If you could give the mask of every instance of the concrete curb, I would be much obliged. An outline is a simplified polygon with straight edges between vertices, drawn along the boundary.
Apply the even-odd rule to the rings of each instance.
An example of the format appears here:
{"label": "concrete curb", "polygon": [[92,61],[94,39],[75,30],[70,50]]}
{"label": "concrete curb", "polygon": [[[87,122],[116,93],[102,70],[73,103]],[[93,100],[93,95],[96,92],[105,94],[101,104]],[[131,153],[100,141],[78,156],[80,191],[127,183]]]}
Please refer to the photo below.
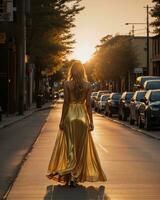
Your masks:
{"label": "concrete curb", "polygon": [[17,119],[12,120],[14,121],[7,122],[3,124],[0,125],[0,129],[6,128],[7,127],[24,119],[29,117],[30,116],[34,113],[40,111],[47,110],[45,109],[50,109],[54,108],[54,104],[57,102],[55,102],[51,105],[46,107],[38,108],[35,109],[31,111],[28,112],[30,113],[27,113],[24,115],[17,117]]}
{"label": "concrete curb", "polygon": [[103,115],[103,114],[96,113],[96,114],[109,120],[115,122],[124,126],[126,126],[126,127],[138,132],[154,139],[159,140],[160,140],[160,135],[159,137],[151,133],[150,133],[147,131],[140,129],[137,127],[132,126],[122,121],[121,121],[111,118],[108,117]]}

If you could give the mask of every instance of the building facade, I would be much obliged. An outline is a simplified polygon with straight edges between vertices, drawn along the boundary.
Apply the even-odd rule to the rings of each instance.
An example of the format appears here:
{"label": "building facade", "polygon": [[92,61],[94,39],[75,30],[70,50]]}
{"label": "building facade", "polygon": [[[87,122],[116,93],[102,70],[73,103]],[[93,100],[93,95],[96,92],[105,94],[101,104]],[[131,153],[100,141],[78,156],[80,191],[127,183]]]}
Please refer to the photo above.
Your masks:
{"label": "building facade", "polygon": [[157,35],[153,37],[152,40],[152,54],[153,70],[153,75],[160,76],[160,35]]}
{"label": "building facade", "polygon": [[153,71],[152,54],[152,38],[149,38],[149,69],[148,71],[147,62],[147,37],[145,36],[134,36],[132,37],[131,38],[131,42],[137,56],[137,60],[138,62],[136,68],[134,68],[134,69],[129,76],[128,79],[129,90],[133,90],[133,88],[135,81],[138,76],[147,75],[153,75]]}
{"label": "building facade", "polygon": [[26,39],[27,27],[27,22],[29,14],[29,0],[0,0],[0,105],[4,113],[12,113],[19,112],[21,115],[26,107],[27,101],[27,94],[26,89],[27,77],[26,58],[26,47],[27,49],[26,43],[27,37]]}
{"label": "building facade", "polygon": [[138,61],[138,65],[137,66],[134,70],[134,72],[135,76],[144,75],[152,75],[153,71],[152,73],[153,66],[152,68],[152,38],[149,39],[149,48],[150,46],[149,51],[149,72],[147,72],[147,37],[143,36],[136,36],[132,37],[132,44],[135,50],[137,57]]}

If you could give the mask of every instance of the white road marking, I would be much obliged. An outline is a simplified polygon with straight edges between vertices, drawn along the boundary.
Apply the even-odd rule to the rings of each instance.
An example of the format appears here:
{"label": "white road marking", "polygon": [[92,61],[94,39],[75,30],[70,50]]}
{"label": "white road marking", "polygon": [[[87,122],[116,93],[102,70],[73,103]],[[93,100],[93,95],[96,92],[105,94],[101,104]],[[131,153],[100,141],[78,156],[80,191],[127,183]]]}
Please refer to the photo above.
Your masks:
{"label": "white road marking", "polygon": [[109,151],[104,147],[100,144],[97,145],[102,149],[104,150],[102,151],[106,151],[104,152],[109,153]]}

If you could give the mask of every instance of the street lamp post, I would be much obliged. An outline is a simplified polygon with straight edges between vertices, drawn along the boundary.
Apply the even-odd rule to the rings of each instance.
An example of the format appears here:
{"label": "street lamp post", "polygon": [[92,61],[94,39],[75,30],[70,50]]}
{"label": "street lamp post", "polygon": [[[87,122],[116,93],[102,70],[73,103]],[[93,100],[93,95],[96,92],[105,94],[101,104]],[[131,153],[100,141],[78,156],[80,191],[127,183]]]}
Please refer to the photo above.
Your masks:
{"label": "street lamp post", "polygon": [[134,30],[135,26],[136,25],[143,25],[147,23],[125,23],[125,25],[132,25],[132,36],[134,36],[135,28]]}
{"label": "street lamp post", "polygon": [[149,43],[149,7],[148,4],[146,8],[147,10],[147,73],[149,76],[149,50],[150,52]]}

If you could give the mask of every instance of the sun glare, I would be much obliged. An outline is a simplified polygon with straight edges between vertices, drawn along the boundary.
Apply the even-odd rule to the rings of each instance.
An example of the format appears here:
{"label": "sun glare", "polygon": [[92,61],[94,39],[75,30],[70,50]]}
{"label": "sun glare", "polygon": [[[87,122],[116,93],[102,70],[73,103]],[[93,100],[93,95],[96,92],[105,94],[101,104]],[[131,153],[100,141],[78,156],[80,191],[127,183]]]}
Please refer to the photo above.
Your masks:
{"label": "sun glare", "polygon": [[82,46],[84,47],[78,48],[76,49],[75,47],[75,52],[73,54],[73,58],[77,59],[81,61],[83,63],[87,62],[91,57],[93,53],[95,50],[94,49],[87,46]]}

